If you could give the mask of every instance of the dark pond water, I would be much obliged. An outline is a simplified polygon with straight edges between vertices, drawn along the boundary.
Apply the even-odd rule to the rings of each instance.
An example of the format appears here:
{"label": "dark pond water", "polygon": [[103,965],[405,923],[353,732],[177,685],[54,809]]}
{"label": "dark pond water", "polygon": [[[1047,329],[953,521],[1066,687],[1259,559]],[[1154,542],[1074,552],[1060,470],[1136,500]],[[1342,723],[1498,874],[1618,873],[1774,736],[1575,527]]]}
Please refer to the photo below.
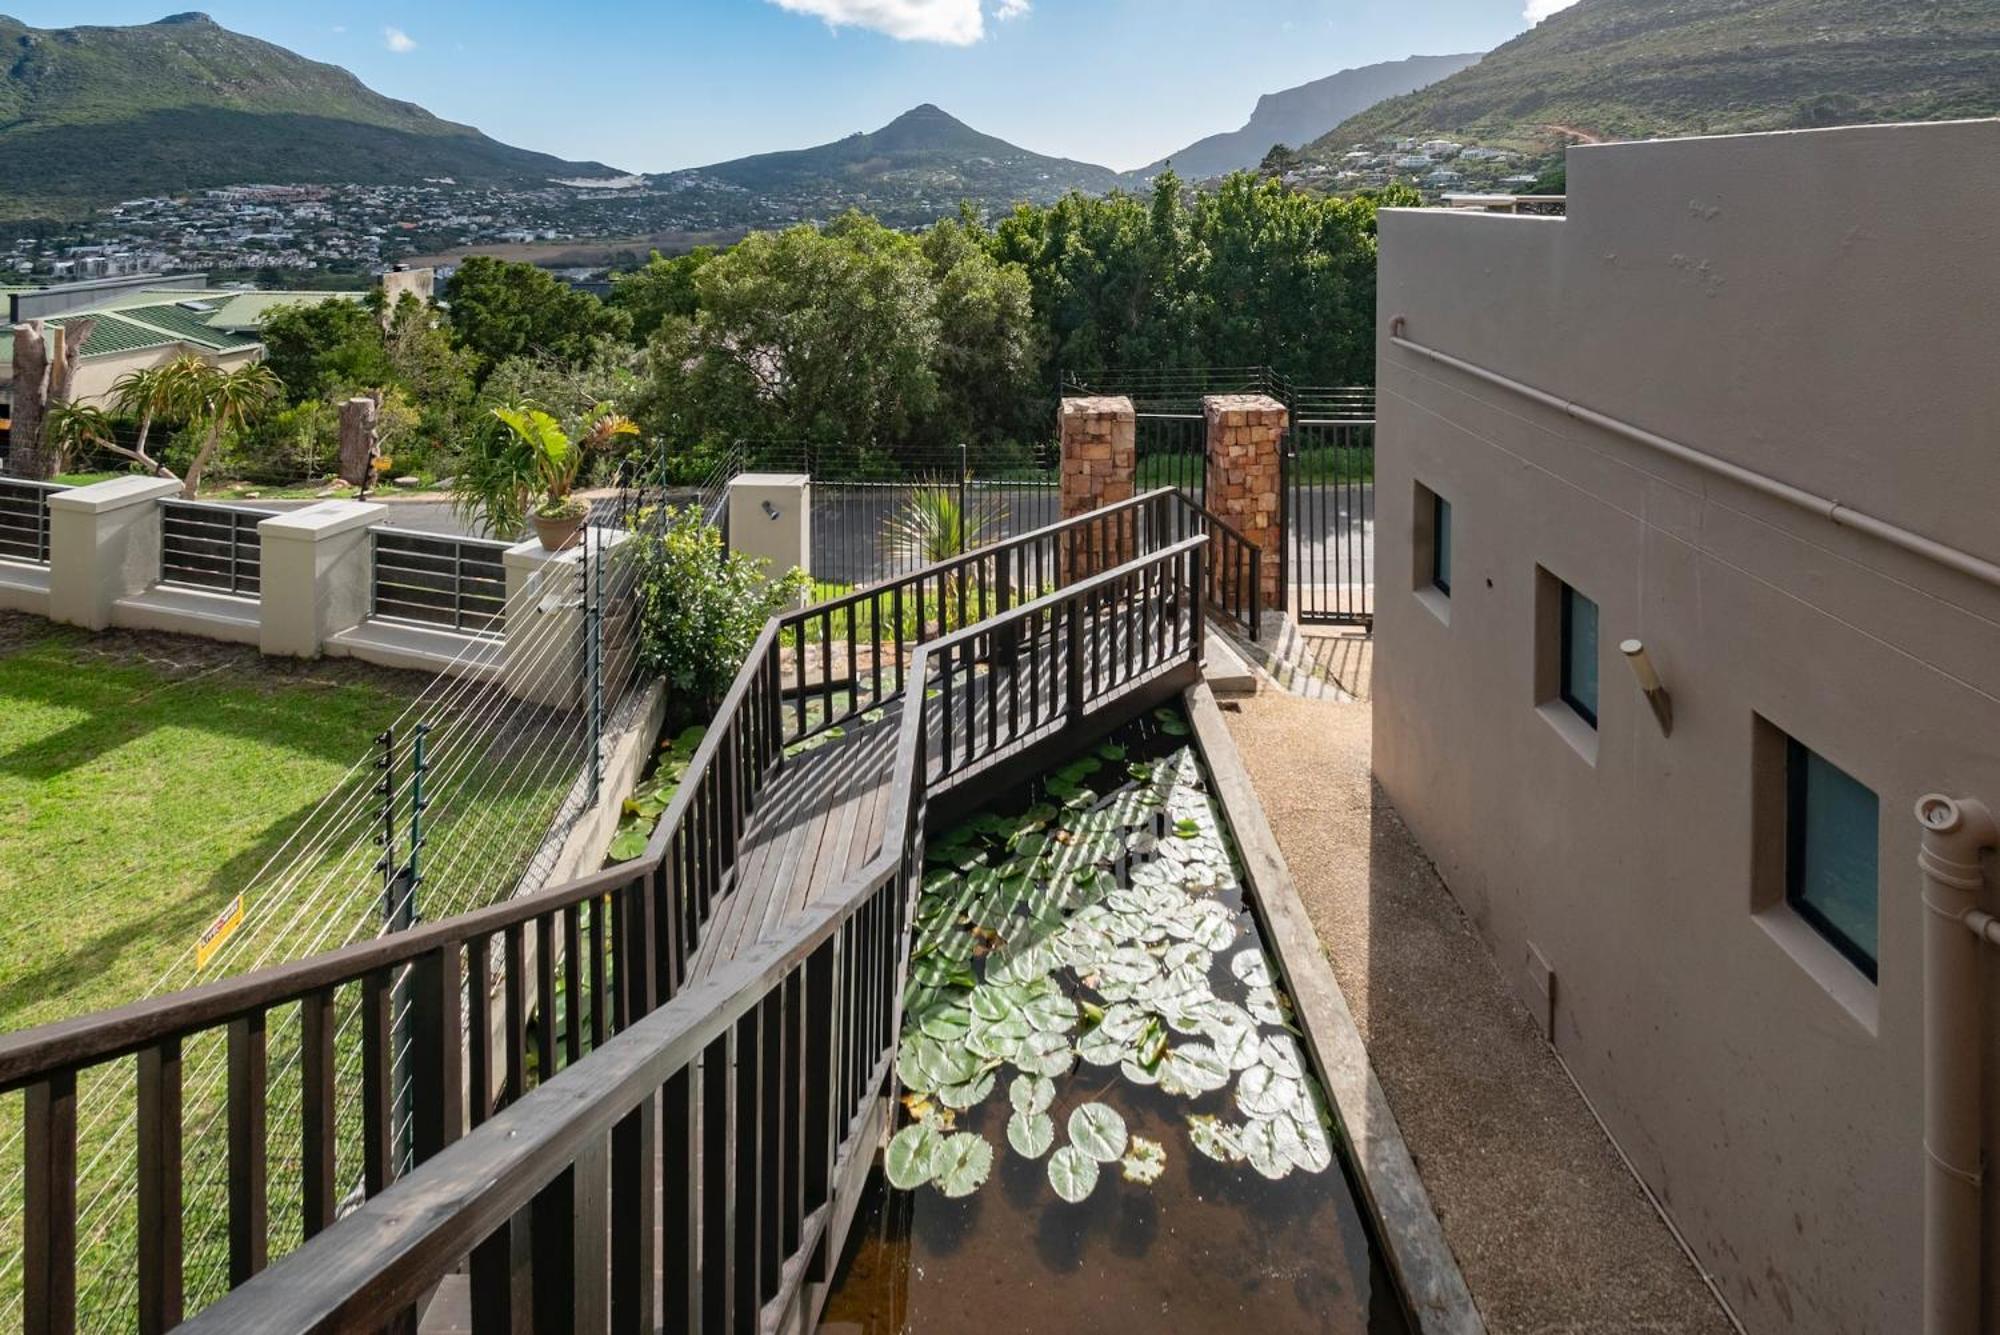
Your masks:
{"label": "dark pond water", "polygon": [[1290,1026],[1290,1008],[1244,900],[1239,869],[1180,715],[1168,711],[1134,726],[1080,763],[1006,796],[960,828],[934,839],[919,921],[899,1069],[906,1091],[894,1141],[869,1186],[823,1317],[822,1332],[906,1332],[1321,1332],[1399,1335],[1410,1327],[1351,1190],[1337,1131]]}

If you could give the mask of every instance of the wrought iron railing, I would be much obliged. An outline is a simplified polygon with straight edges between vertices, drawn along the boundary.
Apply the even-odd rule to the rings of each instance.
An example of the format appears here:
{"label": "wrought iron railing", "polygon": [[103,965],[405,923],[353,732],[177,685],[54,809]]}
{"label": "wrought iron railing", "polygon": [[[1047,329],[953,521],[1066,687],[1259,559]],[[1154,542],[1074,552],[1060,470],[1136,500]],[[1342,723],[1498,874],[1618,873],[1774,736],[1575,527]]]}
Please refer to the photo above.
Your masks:
{"label": "wrought iron railing", "polygon": [[261,540],[257,525],[280,512],[208,502],[162,500],[161,584],[202,589],[245,598],[257,598],[261,590]]}
{"label": "wrought iron railing", "polygon": [[505,632],[507,593],[503,556],[512,544],[501,541],[427,533],[378,526],[370,529],[372,546],[371,616],[445,628],[455,632],[498,637]]}
{"label": "wrought iron railing", "polygon": [[50,531],[48,497],[67,488],[59,484],[22,479],[0,478],[0,559],[44,565],[48,564]]}
{"label": "wrought iron railing", "polygon": [[[758,1330],[785,1319],[806,1281],[827,1279],[835,1262],[828,1236],[844,1171],[877,1143],[869,1114],[895,1049],[908,939],[907,916],[923,874],[926,819],[935,785],[1003,755],[1031,761],[1037,744],[1074,745],[1099,707],[1122,701],[1128,713],[1191,683],[1199,672],[1203,539],[1194,537],[920,646],[911,665],[916,691],[902,717],[890,795],[891,831],[879,853],[833,899],[809,909],[781,937],[753,946],[631,1023],[594,1054],[447,1146],[340,1226],[208,1308],[188,1328],[200,1331],[413,1327],[422,1300],[447,1273],[468,1266],[473,1328]],[[1050,712],[1039,724],[997,723],[1007,680],[1038,683]],[[639,870],[639,904],[672,893],[672,862]],[[425,991],[456,996],[450,963],[431,968]]]}

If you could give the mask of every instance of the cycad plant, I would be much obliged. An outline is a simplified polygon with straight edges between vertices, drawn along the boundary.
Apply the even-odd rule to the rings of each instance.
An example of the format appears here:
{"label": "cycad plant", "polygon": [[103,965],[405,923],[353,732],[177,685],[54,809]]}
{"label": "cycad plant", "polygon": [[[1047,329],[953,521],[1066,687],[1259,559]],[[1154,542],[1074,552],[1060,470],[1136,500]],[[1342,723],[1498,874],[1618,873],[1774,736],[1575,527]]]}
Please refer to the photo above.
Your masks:
{"label": "cycad plant", "polygon": [[[889,554],[901,569],[919,568],[948,561],[985,544],[1004,522],[1004,511],[982,511],[964,506],[956,488],[931,483],[914,489],[883,528]],[[977,619],[985,613],[977,604],[985,595],[977,580],[965,582],[962,571],[952,571],[937,582],[944,603],[934,613],[941,626],[956,625],[962,605],[969,619]]]}

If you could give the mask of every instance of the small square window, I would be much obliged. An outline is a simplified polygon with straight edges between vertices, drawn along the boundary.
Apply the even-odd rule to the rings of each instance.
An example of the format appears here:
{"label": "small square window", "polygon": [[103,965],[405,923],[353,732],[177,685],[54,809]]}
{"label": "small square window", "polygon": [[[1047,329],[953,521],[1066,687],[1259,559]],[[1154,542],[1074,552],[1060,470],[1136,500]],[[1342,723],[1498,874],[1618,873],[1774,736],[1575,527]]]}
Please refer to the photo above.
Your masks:
{"label": "small square window", "polygon": [[1433,494],[1432,537],[1432,562],[1431,585],[1448,597],[1451,591],[1452,563],[1452,508],[1450,502],[1441,496]]}
{"label": "small square window", "polygon": [[1594,729],[1598,721],[1598,608],[1596,603],[1565,583],[1561,587],[1560,624],[1560,698]]}
{"label": "small square window", "polygon": [[1785,902],[1872,981],[1877,975],[1878,915],[1878,800],[1875,793],[1798,741],[1786,739]]}

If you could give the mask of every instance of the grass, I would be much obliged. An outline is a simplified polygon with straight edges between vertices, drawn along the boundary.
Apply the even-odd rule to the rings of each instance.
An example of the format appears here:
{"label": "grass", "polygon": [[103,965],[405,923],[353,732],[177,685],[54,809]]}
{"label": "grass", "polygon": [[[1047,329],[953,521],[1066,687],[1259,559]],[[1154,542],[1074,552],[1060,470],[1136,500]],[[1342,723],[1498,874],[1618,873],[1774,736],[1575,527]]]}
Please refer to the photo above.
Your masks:
{"label": "grass", "polygon": [[[346,662],[294,663],[261,659],[253,650],[164,636],[90,635],[20,616],[0,616],[0,807],[11,836],[0,843],[0,1025],[10,1030],[136,999],[163,983],[177,987],[322,949],[371,932],[380,891],[364,820],[376,771],[364,765],[377,733],[401,714],[427,678]],[[537,712],[501,726],[472,709],[437,719],[438,754],[468,757],[434,796],[421,907],[430,920],[488,902],[510,891],[573,778],[571,719]],[[79,1083],[79,1307],[86,1328],[129,1326],[135,1225],[131,1188],[133,1062],[123,1059],[85,1073]],[[187,1287],[191,1312],[226,1288],[226,1168],[222,1117],[222,1035],[199,1035],[185,1045]],[[300,1176],[296,1006],[269,1014],[271,1255],[297,1246]],[[303,859],[298,878],[267,878],[247,895],[247,922],[207,973],[193,970],[194,939],[219,910],[288,845],[330,791],[360,801],[324,853]],[[358,987],[340,993],[341,1175],[344,1184],[359,1163]],[[20,1181],[0,1177],[0,1321],[19,1319]],[[0,1099],[0,1147],[17,1166],[20,1095]]]}

